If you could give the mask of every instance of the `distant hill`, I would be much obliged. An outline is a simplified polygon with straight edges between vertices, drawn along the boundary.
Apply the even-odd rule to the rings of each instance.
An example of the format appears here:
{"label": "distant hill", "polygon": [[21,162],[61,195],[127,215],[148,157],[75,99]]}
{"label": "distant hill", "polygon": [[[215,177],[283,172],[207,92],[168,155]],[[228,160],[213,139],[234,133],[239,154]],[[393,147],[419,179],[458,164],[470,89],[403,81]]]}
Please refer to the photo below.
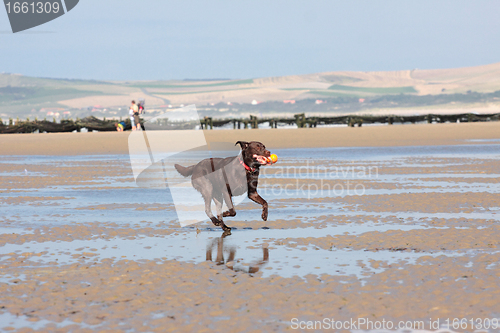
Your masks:
{"label": "distant hill", "polygon": [[[219,112],[232,111],[224,115],[229,116],[244,110],[252,112],[249,106],[253,102],[256,110],[283,112],[306,112],[311,111],[304,102],[295,104],[289,101],[322,101],[334,103],[342,100],[351,103],[362,103],[361,101],[375,101],[377,97],[401,95],[416,97],[412,99],[405,99],[403,104],[399,105],[398,98],[392,98],[393,104],[379,104],[363,107],[352,105],[345,107],[341,103],[335,107],[313,106],[314,112],[385,112],[383,108],[400,106],[407,109],[413,107],[453,107],[465,109],[485,107],[492,110],[500,109],[495,95],[487,94],[500,90],[500,63],[488,65],[454,69],[390,71],[386,72],[331,72],[302,75],[236,80],[213,79],[201,80],[153,81],[105,81],[37,78],[5,73],[0,74],[0,116],[4,118],[11,117],[50,117],[57,113],[57,117],[66,117],[85,116],[89,114],[111,117],[126,116],[130,100],[144,98],[148,109],[166,109],[168,105],[195,104],[200,108],[215,110]],[[425,102],[417,97],[426,95],[447,95],[448,97],[429,99]],[[275,103],[284,104],[287,100],[291,109]],[[461,98],[460,94],[469,94],[468,99]],[[247,105],[239,108],[233,105]],[[227,108],[221,106],[233,104]],[[474,95],[470,93],[484,93]]]}

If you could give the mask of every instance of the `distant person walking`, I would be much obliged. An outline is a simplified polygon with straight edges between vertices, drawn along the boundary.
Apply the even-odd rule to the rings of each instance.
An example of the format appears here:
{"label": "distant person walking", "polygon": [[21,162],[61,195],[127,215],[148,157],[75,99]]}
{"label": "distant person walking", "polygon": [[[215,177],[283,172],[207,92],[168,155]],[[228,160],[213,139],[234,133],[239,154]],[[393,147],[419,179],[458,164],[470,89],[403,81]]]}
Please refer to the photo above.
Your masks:
{"label": "distant person walking", "polygon": [[[139,109],[137,105],[136,106],[134,99],[131,103],[131,109],[133,122],[131,118],[132,124],[132,130],[136,130],[140,129],[141,125],[140,126]],[[135,127],[134,125],[135,123]]]}
{"label": "distant person walking", "polygon": [[136,129],[135,126],[134,115],[134,111],[133,106],[135,105],[135,101],[132,101],[132,104],[129,110],[129,115],[131,123],[131,127],[133,131],[134,130]]}

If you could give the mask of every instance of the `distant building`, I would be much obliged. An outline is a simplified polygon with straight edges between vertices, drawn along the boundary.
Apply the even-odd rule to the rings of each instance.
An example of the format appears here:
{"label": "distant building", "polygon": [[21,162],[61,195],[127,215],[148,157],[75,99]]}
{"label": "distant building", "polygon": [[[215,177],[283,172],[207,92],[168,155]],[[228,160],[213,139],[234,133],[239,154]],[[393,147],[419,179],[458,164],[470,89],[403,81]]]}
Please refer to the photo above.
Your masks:
{"label": "distant building", "polygon": [[295,104],[296,101],[294,100],[283,100],[283,103],[288,104]]}
{"label": "distant building", "polygon": [[54,113],[57,112],[62,111],[65,109],[63,108],[41,108],[39,112],[42,113],[50,112]]}
{"label": "distant building", "polygon": [[260,102],[254,99],[254,101],[253,99],[251,103],[252,105],[256,105],[260,104]]}
{"label": "distant building", "polygon": [[365,99],[363,98],[359,98],[358,102],[359,100],[359,103],[361,103],[365,102]]}
{"label": "distant building", "polygon": [[326,103],[326,101],[320,100],[319,99],[315,101],[315,104],[321,104]]}

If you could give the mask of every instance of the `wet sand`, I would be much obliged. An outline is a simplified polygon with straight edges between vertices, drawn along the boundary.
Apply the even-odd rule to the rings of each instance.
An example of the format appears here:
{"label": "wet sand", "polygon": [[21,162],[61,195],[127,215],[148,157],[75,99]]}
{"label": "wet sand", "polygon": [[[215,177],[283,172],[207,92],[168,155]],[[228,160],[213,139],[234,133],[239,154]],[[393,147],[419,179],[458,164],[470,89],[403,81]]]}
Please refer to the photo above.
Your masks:
{"label": "wet sand", "polygon": [[[292,331],[291,318],[316,321],[331,318],[344,321],[360,318],[391,321],[423,321],[427,331],[431,320],[462,318],[470,320],[499,318],[500,279],[500,206],[498,202],[500,171],[499,144],[411,148],[374,148],[279,151],[280,163],[263,169],[259,192],[270,202],[269,221],[261,221],[259,207],[248,200],[236,207],[238,215],[225,221],[235,229],[232,235],[221,239],[221,231],[207,222],[180,229],[171,199],[164,191],[136,188],[127,155],[101,156],[3,156],[0,165],[0,330],[21,332],[166,331],[232,331]],[[348,171],[375,168],[376,174],[361,174]],[[348,182],[354,187],[347,193]],[[342,188],[342,193],[330,192]]]}
{"label": "wet sand", "polygon": [[[204,131],[207,142],[235,142],[239,140],[258,141],[265,143],[267,147],[274,149],[326,147],[359,147],[443,145],[470,144],[470,140],[500,140],[500,122],[489,122],[488,123],[432,124],[364,126],[360,128],[338,127],[329,127],[294,129],[258,129],[236,130],[210,130]],[[108,132],[92,133],[9,134],[0,136],[0,155],[62,155],[95,154],[128,154],[128,137],[131,132]]]}

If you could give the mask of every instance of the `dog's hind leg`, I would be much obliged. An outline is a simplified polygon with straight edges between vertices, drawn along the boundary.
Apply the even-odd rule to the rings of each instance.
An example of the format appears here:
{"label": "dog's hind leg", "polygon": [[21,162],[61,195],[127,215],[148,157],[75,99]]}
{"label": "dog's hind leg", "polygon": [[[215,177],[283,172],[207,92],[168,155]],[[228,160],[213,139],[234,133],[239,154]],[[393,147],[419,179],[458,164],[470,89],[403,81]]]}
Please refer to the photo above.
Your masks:
{"label": "dog's hind leg", "polygon": [[[231,228],[225,225],[221,218],[220,220],[214,216],[213,215],[211,211],[211,199],[208,199],[204,197],[205,201],[205,211],[207,215],[215,226],[221,226],[222,229],[226,232],[230,233]],[[218,214],[222,214],[222,203],[217,201],[214,197],[213,199],[216,204],[218,213]]]}
{"label": "dog's hind leg", "polygon": [[222,229],[226,232],[228,232],[232,229],[226,225],[225,224],[223,221],[223,216],[222,209],[223,201],[221,197],[217,198],[214,197],[213,199],[216,205],[217,215],[219,222],[220,220],[220,225]]}
{"label": "dog's hind leg", "polygon": [[223,204],[222,197],[214,197],[213,199],[215,203],[216,207],[217,217],[220,221],[223,221],[222,206]]}
{"label": "dog's hind leg", "polygon": [[205,212],[215,226],[221,226],[223,223],[212,214],[211,207],[211,203],[213,199],[213,187],[210,181],[205,177],[199,177],[192,180],[192,184],[194,188],[200,192],[204,200],[205,206]]}
{"label": "dog's hind leg", "polygon": [[224,200],[229,210],[223,213],[223,217],[227,217],[228,216],[232,217],[236,216],[236,211],[235,211],[231,196],[228,192],[224,192]]}
{"label": "dog's hind leg", "polygon": [[205,205],[205,212],[215,226],[221,226],[222,222],[213,215],[211,209],[211,204],[212,198],[203,196],[204,197]]}

